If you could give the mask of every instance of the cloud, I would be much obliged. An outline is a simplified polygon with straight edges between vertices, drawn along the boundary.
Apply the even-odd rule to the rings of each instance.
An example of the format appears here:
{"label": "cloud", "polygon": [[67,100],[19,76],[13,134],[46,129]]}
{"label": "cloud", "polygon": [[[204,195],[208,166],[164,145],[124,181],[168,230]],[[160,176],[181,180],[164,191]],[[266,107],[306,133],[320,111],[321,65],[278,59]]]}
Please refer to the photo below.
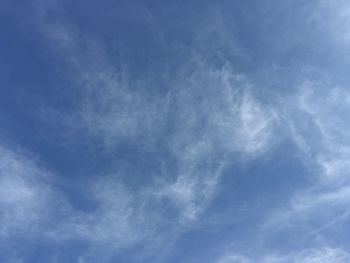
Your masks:
{"label": "cloud", "polygon": [[[289,202],[274,210],[266,219],[262,225],[260,238],[262,243],[270,243],[281,235],[289,234],[286,243],[291,243],[298,239],[299,244],[328,245],[338,241],[331,233],[342,229],[349,222],[349,180],[350,168],[348,164],[350,145],[348,128],[349,94],[346,89],[335,85],[319,77],[318,81],[305,81],[297,91],[295,96],[286,99],[285,107],[287,126],[290,127],[289,134],[300,150],[300,157],[306,167],[306,172],[304,176],[306,183],[304,187],[295,190],[289,198]],[[334,256],[332,250],[325,250],[323,256],[324,262],[333,262],[327,259],[327,252],[330,257]],[[321,253],[305,258],[305,262],[317,262],[317,258]]]}
{"label": "cloud", "polygon": [[344,263],[350,261],[350,254],[340,248],[324,247],[319,248],[315,248],[302,250],[291,254],[279,255],[262,255],[258,257],[247,256],[236,254],[229,254],[224,256],[217,261],[217,263],[244,263],[257,262],[257,261],[265,263],[324,263]]}
{"label": "cloud", "polygon": [[210,66],[197,65],[198,69],[187,76],[183,72],[170,97],[169,111],[174,113],[170,116],[176,116],[171,119],[171,124],[174,128],[169,137],[169,150],[178,165],[177,170],[176,180],[166,186],[161,190],[161,194],[168,197],[178,206],[182,206],[188,218],[196,218],[200,211],[204,209],[215,195],[220,178],[224,173],[225,168],[231,164],[230,156],[240,156],[244,159],[251,159],[272,148],[274,144],[271,137],[278,127],[278,116],[274,109],[259,102],[251,93],[248,82],[245,78],[234,73],[231,67],[227,66],[221,69],[211,69]]}
{"label": "cloud", "polygon": [[[347,160],[349,156],[350,146],[348,139],[349,133],[347,128],[348,118],[347,112],[350,107],[349,93],[346,90],[339,87],[329,88],[331,89],[326,88],[321,85],[311,83],[307,83],[302,87],[305,91],[299,98],[299,103],[300,107],[305,114],[307,114],[319,133],[319,141],[320,145],[317,151],[316,161],[319,164],[323,171],[323,175],[328,179],[328,182],[334,181],[345,180],[348,176],[350,168],[347,164]],[[315,92],[318,87],[321,91]],[[306,134],[303,136],[310,136],[310,134]]]}
{"label": "cloud", "polygon": [[[253,92],[247,79],[243,76],[235,73],[229,63],[221,68],[214,68],[203,59],[197,57],[197,51],[192,51],[193,55],[177,73],[173,74],[177,77],[172,81],[170,90],[165,94],[144,86],[156,83],[150,79],[134,80],[131,73],[118,69],[109,59],[103,45],[96,40],[86,48],[78,48],[81,44],[76,36],[64,25],[55,25],[51,33],[46,35],[49,39],[53,36],[59,49],[60,44],[62,51],[67,50],[67,42],[69,46],[64,63],[73,63],[72,79],[78,84],[74,87],[80,91],[81,98],[77,103],[77,110],[66,118],[67,127],[77,131],[80,139],[84,133],[87,137],[104,143],[107,148],[114,149],[118,144],[127,142],[137,147],[141,145],[150,152],[161,145],[161,151],[168,153],[175,162],[177,172],[165,171],[166,177],[159,175],[152,179],[156,182],[152,191],[159,198],[164,198],[172,203],[179,211],[179,222],[196,219],[205,209],[215,195],[218,182],[231,155],[239,155],[247,160],[273,148],[272,135],[278,126],[279,120],[277,112],[272,107],[260,102]],[[93,65],[84,63],[91,58],[97,61]]]}
{"label": "cloud", "polygon": [[103,140],[107,146],[113,145],[117,142],[128,140],[130,144],[134,140],[141,141],[154,141],[154,137],[161,133],[167,109],[167,98],[153,98],[149,95],[143,92],[131,91],[132,85],[129,81],[123,74],[115,73],[108,74],[109,69],[105,68],[102,72],[87,72],[84,77],[80,79],[84,88],[81,104],[81,111],[77,113],[77,120],[87,128],[88,133],[96,138]]}
{"label": "cloud", "polygon": [[[189,84],[184,82],[185,90],[180,92],[181,96],[180,106],[186,116],[194,116],[196,122],[191,125],[203,125],[206,138],[213,143],[217,144],[218,150],[225,152],[237,152],[246,153],[247,155],[264,150],[272,132],[276,127],[278,117],[276,112],[271,107],[261,104],[257,98],[252,94],[249,81],[244,76],[236,74],[231,67],[228,65],[220,69],[214,69],[209,66],[200,68],[191,75]],[[180,128],[183,128],[180,122]]]}
{"label": "cloud", "polygon": [[[162,229],[168,224],[161,216],[162,207],[155,208],[156,199],[144,191],[139,193],[133,192],[126,186],[118,180],[118,176],[110,176],[94,177],[91,181],[79,183],[79,187],[86,188],[82,192],[92,207],[86,211],[73,205],[62,190],[56,185],[59,180],[56,175],[41,166],[38,158],[33,156],[17,147],[0,146],[0,242],[10,242],[6,250],[6,255],[16,255],[17,260],[24,260],[22,253],[14,253],[23,249],[23,240],[35,240],[39,242],[48,242],[52,244],[66,244],[70,242],[81,242],[92,247],[81,254],[81,258],[88,260],[101,252],[94,249],[103,246],[106,253],[111,255],[128,247],[150,240],[149,244],[144,244],[144,250],[140,251],[139,256],[146,256],[150,253],[147,249],[156,248],[165,239],[172,243],[174,232],[173,228],[164,234]],[[11,242],[15,242],[14,246]]]}
{"label": "cloud", "polygon": [[[89,211],[80,211],[68,203],[65,209],[65,220],[48,233],[57,241],[78,240],[94,244],[107,244],[114,249],[129,247],[142,242],[151,247],[163,240],[173,240],[185,229],[204,217],[206,210],[220,189],[220,180],[229,166],[238,158],[245,160],[253,160],[272,149],[277,142],[280,117],[276,108],[266,103],[244,75],[236,73],[232,65],[213,66],[212,61],[195,50],[187,50],[191,57],[167,81],[170,88],[165,92],[159,88],[151,75],[140,80],[127,69],[127,65],[116,65],[109,55],[102,40],[82,34],[74,25],[48,21],[44,14],[42,20],[47,21],[41,32],[46,39],[45,43],[63,68],[69,69],[70,86],[65,88],[80,95],[71,112],[58,112],[64,125],[54,124],[73,136],[76,141],[86,141],[94,147],[102,154],[106,151],[117,151],[120,144],[128,144],[149,154],[156,150],[167,155],[159,161],[165,167],[162,173],[150,172],[148,184],[135,193],[124,181],[134,171],[120,172],[111,167],[110,176],[105,176],[98,173],[91,175],[89,182],[80,182],[80,187],[86,187],[84,194],[88,196],[88,202],[94,207]],[[46,116],[46,121],[52,119]]]}
{"label": "cloud", "polygon": [[348,2],[342,0],[334,2],[323,0],[318,3],[318,7],[314,15],[314,21],[318,24],[320,28],[326,28],[329,40],[333,42],[337,48],[343,48],[347,49],[348,43],[349,45],[350,36],[348,32],[348,29],[350,25],[350,7]]}
{"label": "cloud", "polygon": [[251,262],[248,258],[238,254],[229,254],[231,255],[226,255],[222,257],[218,260],[217,259],[216,263],[247,263]]}
{"label": "cloud", "polygon": [[[288,134],[299,148],[304,162],[309,167],[314,181],[311,187],[294,193],[286,207],[276,209],[263,224],[260,235],[265,241],[277,233],[294,230],[305,233],[306,238],[323,237],[323,231],[348,219],[349,167],[350,148],[347,129],[350,94],[343,88],[329,87],[330,83],[319,81],[305,81],[293,98],[283,99],[283,106],[271,105],[245,75],[237,73],[231,63],[215,63],[215,56],[203,55],[213,48],[205,46],[207,42],[216,47],[218,42],[221,50],[215,51],[222,60],[231,39],[223,26],[223,21],[219,21],[209,28],[203,27],[199,34],[200,50],[188,48],[185,53],[190,56],[166,81],[169,88],[165,91],[157,85],[157,76],[143,76],[141,80],[124,64],[115,64],[102,40],[82,33],[71,23],[51,22],[43,11],[40,20],[48,22],[41,29],[47,44],[62,67],[68,69],[71,87],[67,88],[80,94],[72,112],[61,113],[65,132],[73,133],[74,140],[86,141],[94,147],[103,143],[102,152],[108,150],[117,151],[120,144],[128,144],[149,154],[156,151],[167,156],[159,161],[165,168],[159,173],[150,172],[148,184],[136,193],[120,178],[128,177],[132,171],[121,174],[112,170],[112,176],[93,175],[85,193],[94,208],[87,212],[80,211],[67,205],[65,215],[67,220],[49,233],[58,240],[82,240],[96,244],[108,244],[114,248],[123,248],[151,240],[155,243],[173,239],[186,228],[201,220],[220,189],[220,180],[230,166],[239,159],[251,161],[272,149],[278,141],[281,125],[287,125]],[[46,212],[52,193],[39,183],[18,176],[11,178],[4,177],[2,193],[7,198],[3,205],[9,207],[2,220],[8,224],[2,232],[6,233],[12,228],[49,217]],[[326,247],[285,256],[275,255],[263,255],[263,262],[339,262],[349,256],[341,250]],[[326,20],[331,21],[328,34],[336,28],[336,41],[343,42],[348,38],[342,24],[347,24],[347,11],[337,7],[328,12],[341,13],[337,21],[332,14]],[[323,22],[318,13],[307,8],[303,11],[312,14],[303,33],[304,37],[309,29],[322,28]],[[256,259],[239,255],[228,255],[217,262],[251,262]],[[283,30],[288,33],[281,43],[289,49],[298,44],[300,33],[291,41],[290,30]],[[27,169],[27,165],[20,170],[28,170],[30,174],[36,174],[36,168]],[[4,170],[16,171],[9,163]],[[11,223],[9,217],[18,218]]]}
{"label": "cloud", "polygon": [[295,261],[297,262],[314,263],[318,262],[323,263],[330,263],[332,262],[337,263],[348,262],[350,259],[350,254],[345,251],[341,249],[334,248],[330,248],[326,247],[326,248],[319,249],[315,249],[303,252],[298,255]]}
{"label": "cloud", "polygon": [[66,197],[64,192],[56,186],[57,180],[56,175],[40,165],[37,157],[25,152],[18,147],[8,147],[0,144],[0,240],[20,239],[24,237],[28,239],[47,240],[55,242],[65,242],[75,240],[82,240],[86,242],[105,244],[115,248],[132,244],[152,235],[156,223],[143,205],[145,205],[144,201],[136,195],[132,195],[123,185],[115,179],[105,177],[96,179],[90,184],[81,182],[80,186],[87,189],[84,194],[89,195],[89,199],[94,208],[89,213],[73,207]]}
{"label": "cloud", "polygon": [[22,150],[14,151],[0,144],[0,207],[1,211],[0,216],[0,235],[3,239],[17,234],[29,236],[37,235],[40,231],[42,226],[46,224],[51,215],[51,205],[55,205],[58,210],[61,204],[53,199],[53,191],[48,183],[48,172],[43,168],[39,166],[33,158],[21,152]]}
{"label": "cloud", "polygon": [[347,163],[349,157],[350,149],[349,134],[348,129],[349,118],[347,113],[350,108],[350,95],[347,90],[326,81],[321,80],[319,81],[307,81],[303,83],[293,101],[289,106],[289,112],[294,112],[290,115],[292,124],[292,137],[310,162],[312,162],[320,168],[319,175],[319,180],[327,184],[335,186],[348,181],[350,169]]}
{"label": "cloud", "polygon": [[68,237],[75,238],[80,238],[84,240],[89,240],[93,242],[111,244],[115,247],[119,247],[131,243],[138,238],[136,229],[136,225],[133,226],[135,211],[134,210],[133,201],[131,197],[122,186],[122,185],[105,178],[107,182],[100,183],[96,183],[92,192],[91,200],[96,204],[96,208],[90,213],[79,213],[77,210],[75,215],[71,218],[71,222],[63,227],[69,228],[66,230]]}
{"label": "cloud", "polygon": [[62,225],[62,229],[58,229],[58,233],[66,233],[61,237],[64,239],[78,239],[98,244],[103,244],[114,249],[133,245],[151,236],[156,235],[161,223],[157,217],[156,211],[152,211],[150,206],[152,201],[151,196],[144,193],[131,192],[122,182],[118,181],[116,176],[104,176],[94,179],[87,185],[88,189],[85,194],[89,195],[90,202],[95,206],[91,211],[84,212],[76,210],[71,213],[66,224]]}

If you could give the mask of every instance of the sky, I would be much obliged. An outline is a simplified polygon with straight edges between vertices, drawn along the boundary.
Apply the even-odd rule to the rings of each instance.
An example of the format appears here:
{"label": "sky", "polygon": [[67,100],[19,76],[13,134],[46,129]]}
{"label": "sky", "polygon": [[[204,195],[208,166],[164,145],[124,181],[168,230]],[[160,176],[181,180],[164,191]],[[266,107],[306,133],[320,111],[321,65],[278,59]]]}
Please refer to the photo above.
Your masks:
{"label": "sky", "polygon": [[350,3],[344,0],[177,0],[73,0],[35,0],[29,1],[1,0],[0,8],[0,262],[9,263],[249,263],[350,263],[350,89]]}

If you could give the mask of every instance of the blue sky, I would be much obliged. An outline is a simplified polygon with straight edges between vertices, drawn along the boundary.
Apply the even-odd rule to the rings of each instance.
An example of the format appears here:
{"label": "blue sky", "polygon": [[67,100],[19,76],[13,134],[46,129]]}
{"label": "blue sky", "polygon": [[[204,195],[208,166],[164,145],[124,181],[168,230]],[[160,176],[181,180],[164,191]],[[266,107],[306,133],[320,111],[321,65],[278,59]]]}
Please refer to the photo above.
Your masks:
{"label": "blue sky", "polygon": [[70,263],[198,262],[205,263],[327,263],[350,262],[350,241],[348,232],[350,220],[350,131],[350,98],[348,69],[350,65],[350,4],[344,0],[290,0],[180,1],[154,0],[51,1],[35,0],[27,2],[4,0],[0,4],[0,153],[0,261],[7,263],[31,262]]}

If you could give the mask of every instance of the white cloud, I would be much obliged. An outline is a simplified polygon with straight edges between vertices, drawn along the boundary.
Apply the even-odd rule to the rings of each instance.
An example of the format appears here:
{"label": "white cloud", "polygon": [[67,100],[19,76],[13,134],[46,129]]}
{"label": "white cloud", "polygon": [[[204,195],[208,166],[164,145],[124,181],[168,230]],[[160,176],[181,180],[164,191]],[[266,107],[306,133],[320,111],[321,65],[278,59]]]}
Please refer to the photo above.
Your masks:
{"label": "white cloud", "polygon": [[130,86],[133,84],[122,74],[114,73],[109,74],[109,69],[105,68],[103,72],[88,71],[80,80],[83,86],[83,97],[81,101],[81,109],[73,121],[86,127],[89,134],[105,142],[106,146],[112,146],[117,142],[128,140],[131,144],[134,140],[145,143],[153,141],[155,136],[161,132],[165,121],[165,116],[167,109],[167,98],[153,98],[144,92],[132,91]]}
{"label": "white cloud", "polygon": [[251,261],[246,257],[242,255],[236,254],[230,254],[222,257],[218,260],[217,259],[216,263],[250,263]]}
{"label": "white cloud", "polygon": [[139,241],[143,237],[150,235],[154,228],[150,212],[143,210],[142,200],[129,193],[121,183],[106,177],[100,180],[96,179],[91,187],[86,183],[82,183],[81,187],[87,187],[87,194],[91,193],[90,200],[97,208],[90,213],[81,211],[72,207],[65,198],[63,192],[53,188],[54,175],[39,165],[37,160],[32,156],[18,149],[13,151],[7,147],[0,145],[0,238],[6,239],[17,236],[31,238],[49,239],[59,241],[81,239],[99,243],[107,243],[114,247],[119,247]]}
{"label": "white cloud", "polygon": [[185,218],[193,220],[197,218],[216,194],[218,183],[226,167],[232,162],[229,156],[238,155],[245,159],[249,159],[271,149],[274,143],[271,139],[278,125],[278,116],[272,108],[262,104],[251,94],[248,81],[242,76],[235,74],[229,65],[217,71],[203,64],[188,76],[186,72],[182,72],[171,96],[169,111],[173,111],[175,117],[170,120],[175,130],[170,134],[168,147],[172,155],[177,162],[177,170],[176,179],[169,182],[160,191],[161,195],[168,197],[182,212]]}
{"label": "white cloud", "polygon": [[334,248],[324,247],[326,248],[308,250],[301,253],[297,256],[294,262],[311,263],[342,263],[349,262],[350,258],[350,254],[340,249]]}
{"label": "white cloud", "polygon": [[[347,181],[350,173],[350,167],[347,160],[350,158],[350,144],[348,128],[349,118],[348,112],[350,108],[350,95],[345,89],[338,87],[327,87],[332,84],[306,82],[300,89],[301,91],[297,98],[297,109],[305,116],[301,118],[294,118],[295,122],[294,126],[298,128],[297,132],[299,137],[298,141],[302,140],[304,144],[303,149],[307,147],[309,151],[307,154],[312,155],[315,161],[322,170],[322,175],[321,179],[329,183],[333,183],[337,184],[343,181]],[[303,129],[302,123],[307,121],[311,124],[308,125],[314,130]]]}
{"label": "white cloud", "polygon": [[[74,30],[62,24],[49,24],[44,30],[50,44],[63,57],[62,61],[72,68],[71,76],[82,95],[81,100],[77,102],[77,110],[65,119],[69,127],[78,131],[77,136],[93,138],[112,148],[121,141],[137,145],[146,145],[150,148],[154,147],[167,129],[167,143],[162,150],[169,152],[175,163],[175,169],[153,177],[154,185],[138,194],[129,191],[127,187],[115,179],[101,177],[106,182],[95,181],[91,198],[96,204],[96,209],[90,213],[71,210],[66,224],[59,225],[63,233],[53,232],[61,238],[83,238],[94,242],[111,243],[117,247],[132,244],[150,236],[163,235],[157,231],[158,226],[167,223],[161,205],[149,206],[152,202],[168,202],[177,210],[176,227],[199,219],[216,194],[220,179],[233,156],[251,159],[269,150],[275,143],[277,130],[280,120],[278,111],[272,106],[264,104],[250,86],[249,82],[244,76],[236,74],[230,65],[216,70],[200,59],[195,63],[189,62],[177,75],[177,79],[173,82],[171,92],[165,96],[156,93],[150,94],[145,87],[140,88],[140,81],[134,81],[128,73],[116,69],[103,49],[103,45],[95,40],[88,48],[83,48]],[[348,113],[350,105],[350,96],[345,89],[321,87],[321,91],[317,91],[317,83],[306,82],[292,101],[292,106],[286,110],[293,120],[288,123],[294,139],[310,162],[321,170],[316,186],[319,191],[308,190],[304,194],[297,193],[286,210],[278,211],[267,224],[268,231],[280,224],[284,226],[301,218],[306,222],[317,215],[320,210],[339,204],[345,208],[348,204],[348,185],[350,146],[348,127]],[[40,186],[36,186],[20,177],[4,178],[0,194],[6,196],[7,202],[12,207],[3,218],[10,225],[9,217],[18,218],[19,224],[25,224],[21,220],[28,214],[28,220],[37,220],[46,204],[47,193]],[[330,262],[338,262],[344,254],[337,250],[336,249],[313,250],[290,257],[269,256],[264,262]],[[218,262],[252,262],[243,256],[229,255]],[[344,10],[338,20],[334,22],[334,29],[348,19],[348,11]],[[336,34],[347,40],[343,25]],[[328,215],[327,222],[321,222],[320,227],[329,225],[334,221]],[[340,221],[348,217],[346,211],[337,217]],[[332,184],[333,190],[323,188]],[[337,187],[345,182],[346,187]],[[319,22],[318,16],[311,18]]]}
{"label": "white cloud", "polygon": [[[328,235],[330,230],[337,231],[343,228],[349,219],[349,182],[350,168],[348,164],[350,149],[350,144],[348,128],[350,104],[349,93],[343,88],[337,86],[333,87],[329,82],[320,80],[316,81],[306,81],[297,92],[296,96],[285,100],[290,102],[285,104],[286,120],[289,124],[291,137],[299,147],[303,161],[309,171],[305,173],[305,181],[309,183],[302,189],[294,192],[290,198],[290,202],[279,208],[275,209],[265,221],[261,229],[261,242],[266,242],[276,235],[290,232],[290,242],[299,235],[303,235],[299,242],[316,242],[323,240],[323,245],[331,242]],[[325,250],[321,253],[316,253],[304,258],[305,262],[334,262],[327,258],[336,257],[333,250]],[[323,261],[318,258],[322,254]]]}
{"label": "white cloud", "polygon": [[47,171],[39,167],[33,159],[20,152],[13,151],[4,146],[0,145],[0,231],[0,236],[7,237],[16,233],[31,235],[36,233],[49,217],[49,207],[52,196],[52,192],[47,182]]}
{"label": "white cloud", "polygon": [[[128,73],[116,70],[103,50],[103,46],[95,41],[89,48],[79,49],[80,43],[67,27],[55,25],[47,38],[56,39],[56,45],[66,51],[67,63],[73,63],[72,78],[76,80],[77,86],[82,96],[77,106],[77,111],[72,113],[67,120],[70,126],[78,131],[80,137],[82,132],[112,148],[120,142],[127,142],[136,145],[141,145],[152,151],[159,140],[166,138],[167,143],[163,150],[170,153],[176,162],[176,172],[166,171],[167,179],[161,179],[161,185],[156,183],[152,191],[159,197],[168,199],[179,210],[180,222],[197,219],[215,195],[218,181],[231,154],[237,154],[249,159],[271,148],[272,135],[276,130],[278,123],[278,116],[272,107],[262,104],[253,94],[245,77],[235,74],[232,68],[228,65],[220,69],[213,69],[202,61],[197,62],[189,61],[177,75],[176,80],[171,83],[172,88],[166,96],[156,93],[146,93],[148,87],[139,87],[140,83],[154,83],[150,81],[133,80]],[[89,65],[84,64],[92,57],[96,63]]]}
{"label": "white cloud", "polygon": [[58,241],[73,240],[88,240],[95,243],[106,243],[113,247],[122,247],[139,241],[143,238],[151,235],[156,227],[156,221],[151,217],[152,213],[147,212],[143,205],[147,204],[137,195],[132,195],[122,184],[113,179],[105,177],[99,179],[95,178],[92,185],[82,182],[80,187],[86,187],[86,194],[90,194],[90,201],[96,208],[90,212],[83,212],[70,205],[63,192],[53,188],[53,184],[55,175],[40,166],[35,158],[19,149],[13,150],[0,144],[0,238],[7,239],[13,237],[20,237],[46,239]]}
{"label": "white cloud", "polygon": [[324,247],[319,248],[315,248],[302,250],[298,251],[288,254],[281,255],[275,254],[264,254],[259,256],[249,255],[232,254],[228,254],[222,257],[215,262],[220,263],[251,263],[255,262],[270,263],[342,263],[349,262],[350,258],[350,254],[340,248]]}
{"label": "white cloud", "polygon": [[96,180],[91,187],[91,202],[96,204],[96,208],[90,212],[84,212],[74,211],[68,219],[66,224],[62,225],[63,229],[57,231],[65,234],[62,239],[77,239],[88,240],[92,242],[106,244],[114,248],[123,247],[132,244],[141,240],[152,232],[151,226],[152,220],[146,216],[147,212],[142,210],[142,204],[136,203],[137,195],[131,195],[123,185],[115,179],[103,177]]}
{"label": "white cloud", "polygon": [[264,151],[266,147],[269,147],[268,143],[271,143],[271,137],[273,134],[276,123],[278,121],[278,117],[277,113],[270,108],[265,108],[252,98],[249,94],[245,94],[242,100],[240,108],[241,113],[240,118],[241,126],[237,129],[239,129],[237,137],[241,140],[240,148],[246,153],[252,153]]}
{"label": "white cloud", "polygon": [[[65,222],[58,224],[57,228],[51,231],[50,235],[58,240],[81,239],[94,243],[108,244],[116,248],[129,246],[152,237],[152,244],[164,238],[172,237],[181,232],[183,228],[200,219],[206,209],[217,193],[220,179],[226,169],[232,162],[232,156],[238,156],[243,159],[252,159],[271,149],[275,142],[279,118],[277,111],[272,107],[261,101],[258,94],[254,93],[250,83],[244,76],[235,73],[232,67],[227,65],[219,69],[213,69],[209,64],[197,58],[197,62],[189,61],[176,75],[168,94],[163,95],[145,87],[139,87],[143,83],[152,83],[152,81],[135,80],[129,73],[114,66],[105,52],[102,44],[96,39],[82,45],[76,31],[67,25],[47,23],[43,30],[54,53],[59,55],[61,62],[70,70],[73,88],[82,95],[76,106],[76,111],[64,117],[67,130],[72,129],[77,139],[87,138],[104,143],[107,149],[112,149],[121,142],[132,144],[137,147],[143,145],[150,152],[156,148],[158,140],[164,140],[162,151],[169,153],[174,165],[162,174],[153,175],[150,179],[154,183],[137,193],[133,192],[116,178],[128,175],[117,175],[109,177],[93,176],[91,184],[96,186],[91,191],[90,201],[97,206],[91,212],[82,212],[72,208],[67,208]],[[175,216],[169,220],[167,213],[168,206],[175,210]],[[165,232],[163,228],[167,225],[172,227]]]}
{"label": "white cloud", "polygon": [[[236,74],[230,66],[228,65],[220,69],[213,69],[207,65],[195,65],[199,68],[192,74],[188,80],[184,77],[180,82],[181,86],[179,90],[177,99],[179,110],[180,119],[174,121],[179,125],[179,129],[186,129],[182,132],[189,136],[202,136],[203,140],[207,140],[211,143],[215,144],[219,151],[232,153],[237,152],[249,154],[253,154],[260,151],[264,151],[266,146],[269,146],[267,142],[271,143],[270,137],[278,121],[277,113],[270,107],[261,103],[252,93],[249,81],[243,76]],[[197,134],[190,134],[198,131],[195,129],[199,129]]]}
{"label": "white cloud", "polygon": [[321,28],[327,32],[327,35],[331,41],[335,43],[337,47],[346,48],[350,42],[350,36],[349,32],[350,22],[350,6],[348,2],[343,0],[333,1],[322,0],[318,4],[318,8],[315,9],[314,20],[319,26]]}

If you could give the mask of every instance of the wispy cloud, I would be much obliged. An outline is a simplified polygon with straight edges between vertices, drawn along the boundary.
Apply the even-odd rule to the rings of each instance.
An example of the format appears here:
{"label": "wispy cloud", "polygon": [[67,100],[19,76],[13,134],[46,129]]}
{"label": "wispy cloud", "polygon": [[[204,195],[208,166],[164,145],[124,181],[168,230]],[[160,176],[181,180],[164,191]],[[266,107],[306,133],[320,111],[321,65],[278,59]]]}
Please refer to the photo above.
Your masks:
{"label": "wispy cloud", "polygon": [[271,137],[278,124],[278,116],[273,109],[258,102],[250,92],[249,84],[245,78],[234,73],[232,69],[228,66],[220,70],[215,70],[205,66],[204,68],[200,68],[188,77],[182,77],[173,95],[173,102],[171,110],[175,112],[171,123],[175,128],[170,137],[169,150],[177,161],[179,174],[175,175],[177,179],[162,191],[177,204],[181,203],[185,205],[185,211],[191,211],[191,218],[198,211],[202,210],[215,194],[217,185],[227,166],[231,164],[230,156],[237,155],[250,159],[271,148]]}
{"label": "wispy cloud", "polygon": [[[332,86],[330,82],[320,79],[316,81],[305,81],[297,91],[295,96],[286,100],[285,106],[288,112],[287,125],[291,128],[289,134],[299,148],[301,155],[301,159],[308,169],[305,178],[307,183],[303,189],[295,190],[288,203],[272,212],[263,224],[261,231],[262,243],[271,241],[277,236],[283,233],[290,233],[289,237],[287,242],[294,242],[298,237],[298,243],[307,246],[314,245],[318,247],[326,246],[335,242],[333,237],[329,234],[330,230],[337,231],[345,226],[349,219],[349,168],[348,164],[350,146],[349,142],[348,125],[349,95],[346,89],[336,86]],[[343,259],[345,254],[337,254],[337,250],[326,249],[322,252],[312,250],[313,254],[305,257],[304,261],[293,260],[297,262],[344,262],[348,259]]]}
{"label": "wispy cloud", "polygon": [[0,230],[1,238],[7,238],[16,235],[36,236],[41,230],[42,226],[47,224],[52,215],[51,205],[55,205],[59,214],[60,202],[54,198],[54,192],[50,186],[49,181],[48,172],[43,168],[39,166],[35,160],[31,157],[19,150],[14,151],[7,147],[0,145],[0,206],[1,212],[0,217],[1,225]]}
{"label": "wispy cloud", "polygon": [[[166,94],[142,85],[152,85],[152,80],[134,79],[132,74],[122,65],[114,65],[98,39],[92,39],[92,44],[82,43],[72,26],[61,23],[48,23],[43,29],[43,35],[47,38],[46,42],[53,52],[60,55],[61,63],[70,70],[72,86],[80,95],[74,111],[63,117],[66,130],[82,141],[85,137],[105,146],[104,150],[116,149],[120,143],[128,143],[151,152],[156,149],[167,154],[171,160],[162,159],[161,163],[172,162],[166,165],[163,173],[150,175],[150,184],[135,194],[120,178],[124,176],[112,171],[115,176],[93,175],[91,182],[92,187],[90,200],[96,207],[88,213],[70,209],[65,224],[60,224],[57,231],[52,233],[58,240],[79,239],[95,243],[107,243],[115,248],[133,245],[152,237],[152,244],[164,238],[171,240],[203,215],[217,193],[221,178],[225,173],[225,169],[231,165],[234,156],[247,160],[251,160],[270,150],[274,146],[280,119],[276,109],[260,100],[246,77],[237,73],[229,63],[221,67],[214,67],[196,51],[190,52],[191,56],[169,82],[171,89]],[[168,226],[167,234],[162,229]]]}
{"label": "wispy cloud", "polygon": [[295,262],[302,263],[343,263],[348,262],[350,258],[350,254],[343,250],[339,248],[325,247],[321,247],[323,248],[307,249],[297,252],[293,254],[277,255],[270,255],[250,256],[246,256],[238,254],[229,254],[224,256],[217,261],[217,263],[247,263],[259,261],[265,263],[291,263]]}
{"label": "wispy cloud", "polygon": [[[92,174],[87,182],[80,182],[89,203],[92,207],[90,211],[82,211],[65,201],[63,214],[66,220],[52,229],[46,228],[41,220],[46,220],[56,213],[49,205],[54,196],[64,199],[64,192],[53,192],[44,179],[24,179],[24,170],[30,174],[47,174],[33,162],[10,151],[4,155],[8,156],[2,169],[18,176],[2,178],[1,196],[6,196],[3,206],[8,206],[2,220],[6,223],[2,233],[6,236],[9,230],[31,222],[39,222],[46,235],[56,240],[77,240],[99,245],[106,244],[114,250],[135,246],[141,243],[153,248],[168,243],[206,216],[206,210],[220,193],[220,182],[228,169],[241,160],[252,162],[273,149],[281,137],[292,139],[300,151],[301,158],[308,168],[309,185],[286,198],[289,202],[273,211],[269,218],[261,218],[262,227],[257,235],[257,241],[273,239],[273,235],[279,232],[305,232],[305,238],[315,240],[324,238],[323,231],[348,220],[349,188],[348,174],[350,170],[348,163],[350,148],[347,127],[350,96],[345,88],[335,87],[325,81],[305,81],[293,96],[281,98],[282,104],[271,104],[245,74],[239,74],[231,63],[214,63],[205,44],[208,38],[216,43],[212,35],[219,36],[218,60],[222,59],[221,49],[229,48],[231,39],[226,32],[222,21],[215,21],[214,26],[201,28],[197,41],[202,43],[199,48],[186,47],[189,58],[166,79],[169,88],[165,91],[154,81],[158,77],[143,75],[141,79],[128,70],[128,65],[115,64],[100,38],[84,35],[74,26],[68,23],[49,21],[43,11],[41,20],[49,22],[40,29],[46,45],[60,65],[69,71],[69,89],[80,94],[71,112],[62,112],[61,125],[54,123],[77,140],[86,142],[102,154],[118,151],[121,144],[127,144],[147,155],[157,151],[156,164],[163,169],[144,171],[148,182],[135,192],[125,179],[133,175],[133,170],[124,171],[114,166],[101,173]],[[321,242],[316,248],[282,256],[278,254],[261,255],[260,262],[345,262],[349,255],[341,249],[328,248],[328,242]],[[259,259],[248,256],[228,254],[217,262],[255,262]],[[81,261],[90,257],[88,252],[86,257],[82,256]],[[233,52],[238,53],[236,45]]]}

